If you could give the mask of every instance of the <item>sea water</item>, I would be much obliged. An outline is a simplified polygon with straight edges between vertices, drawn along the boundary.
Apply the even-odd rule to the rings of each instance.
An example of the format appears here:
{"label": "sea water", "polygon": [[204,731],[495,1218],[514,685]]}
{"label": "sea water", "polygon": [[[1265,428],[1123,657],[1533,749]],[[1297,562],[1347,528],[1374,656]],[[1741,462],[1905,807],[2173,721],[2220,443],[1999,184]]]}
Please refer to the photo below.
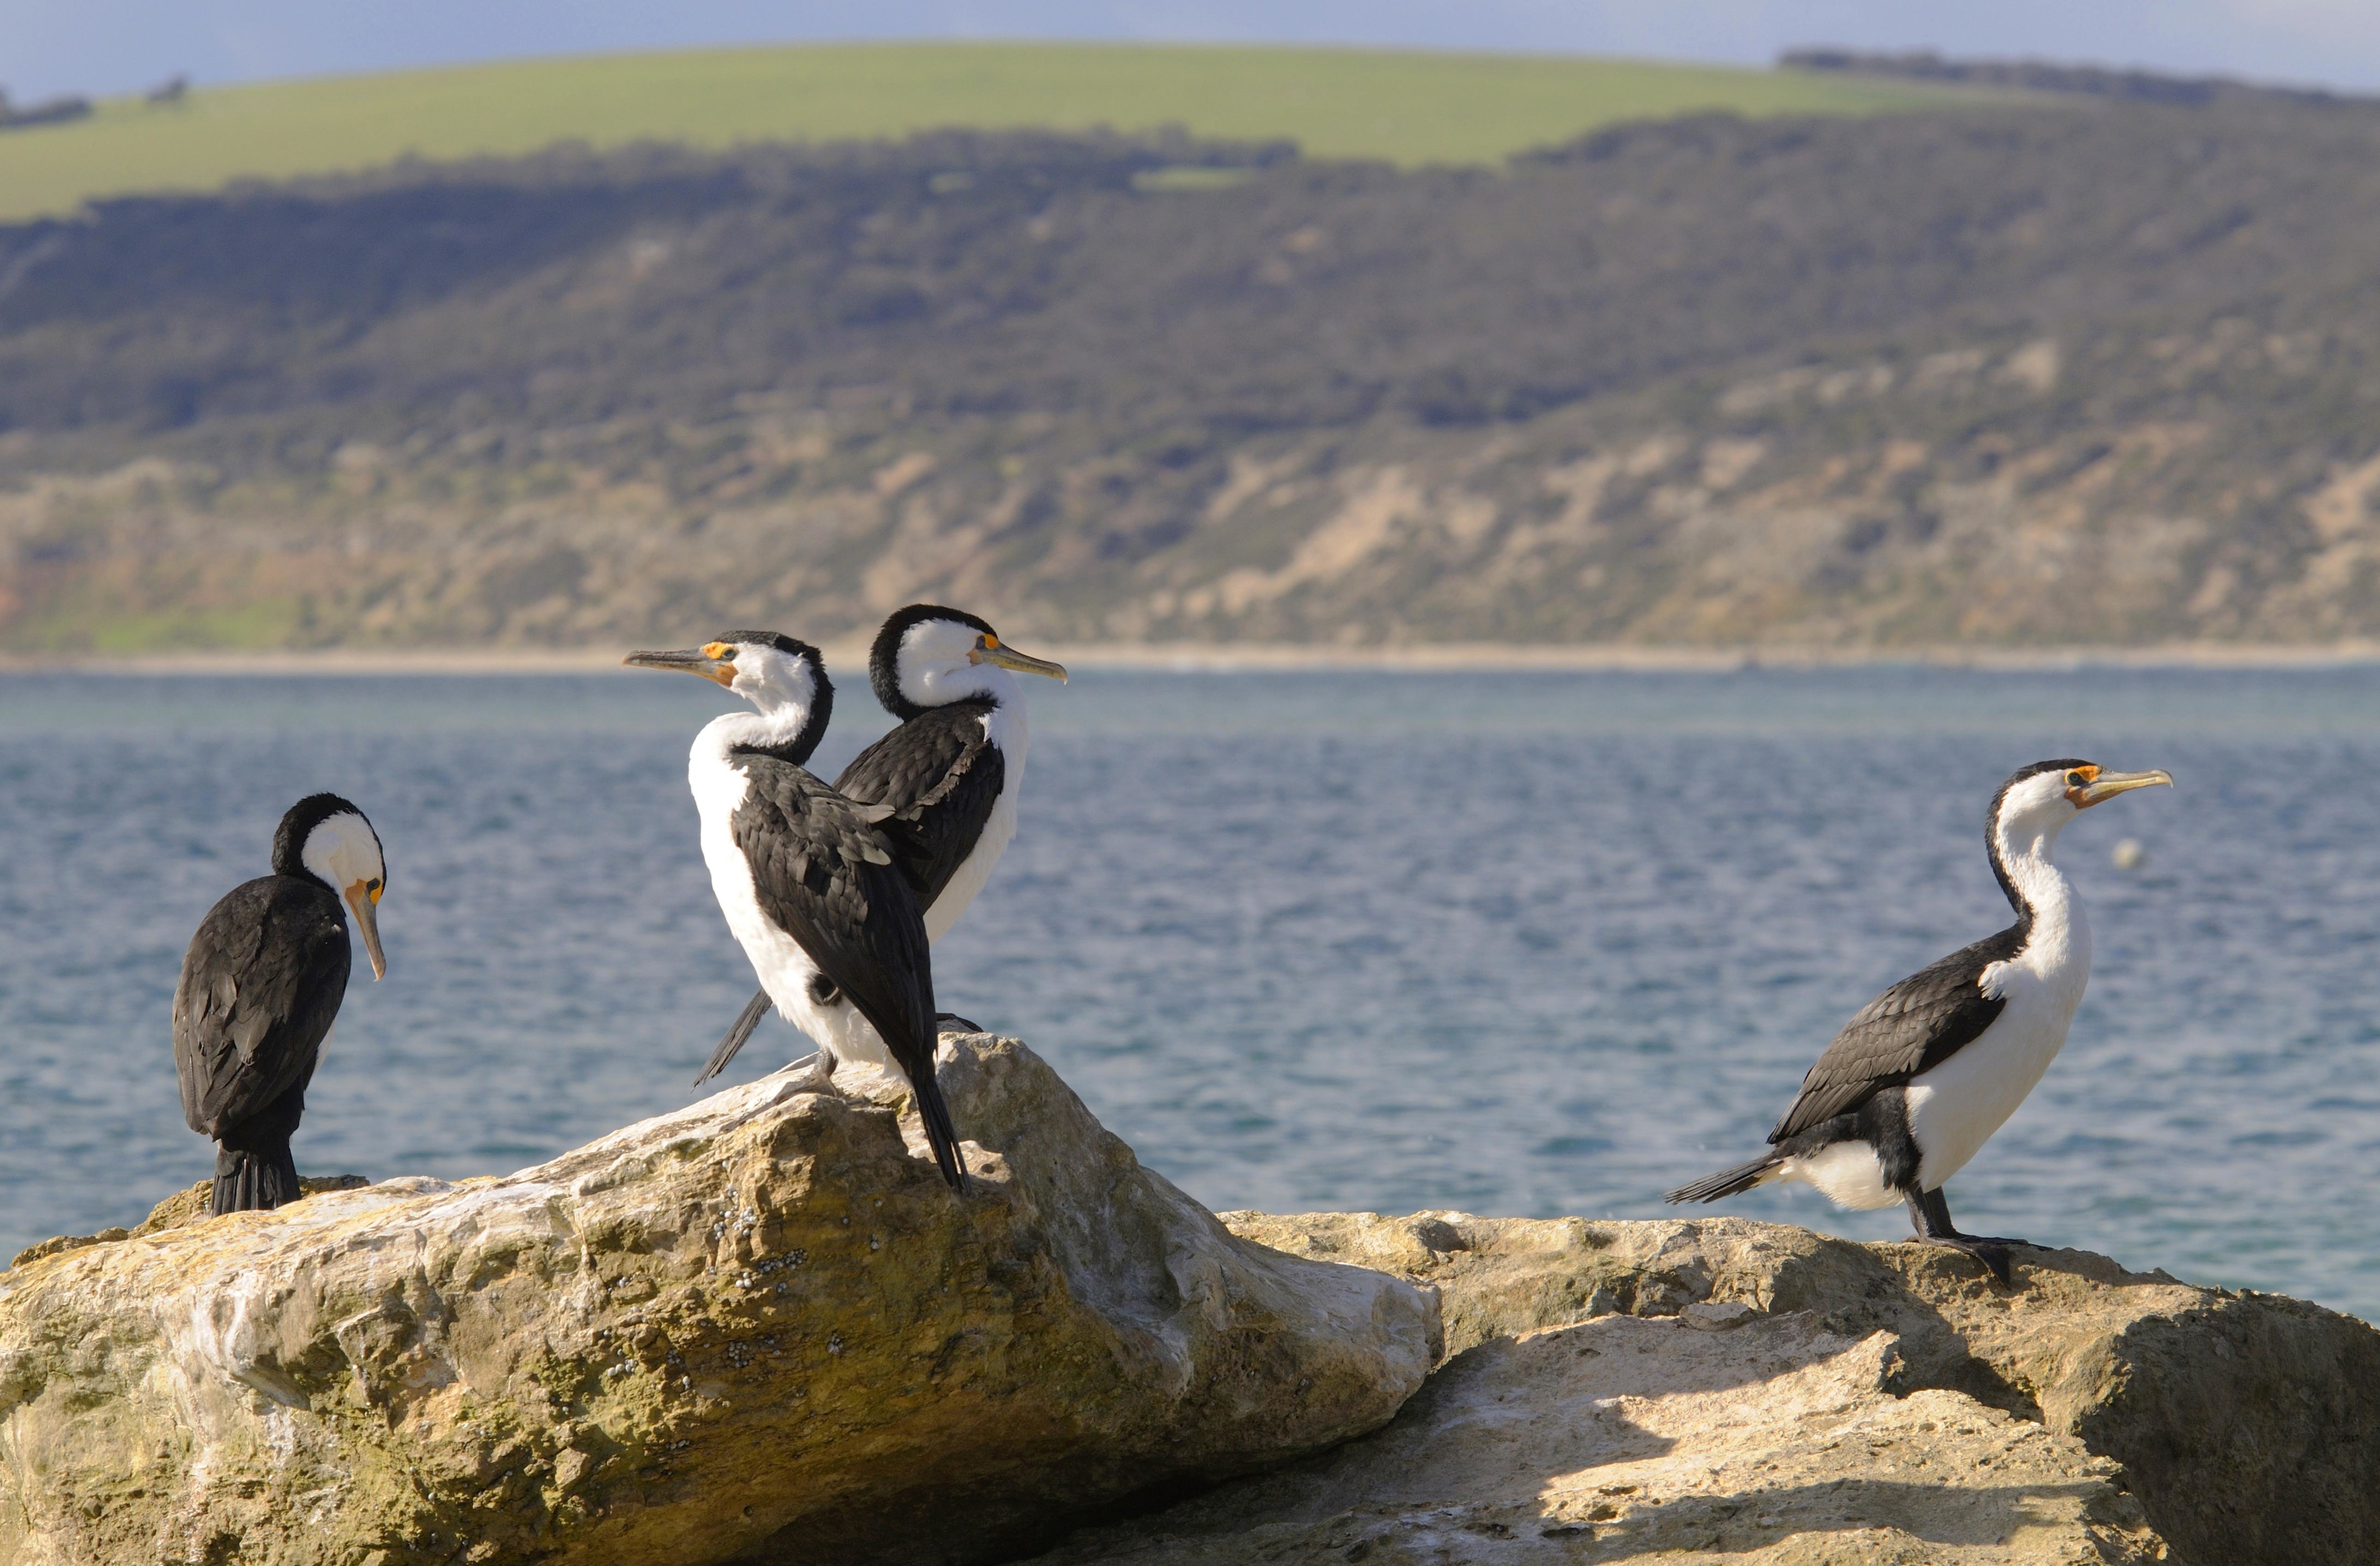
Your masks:
{"label": "sea water", "polygon": [[[2095,971],[2066,1050],[2026,1105],[1948,1189],[1961,1225],[2380,1315],[2380,670],[1991,673],[1881,667],[1715,674],[1079,672],[1070,687],[1029,680],[1034,742],[1018,839],[986,892],[934,954],[941,1005],[1028,1040],[1146,1160],[1211,1207],[1658,1218],[1662,1189],[1750,1156],[1837,1027],[1886,984],[2010,921],[1982,850],[1982,812],[2007,772],[2048,756],[2173,771],[2178,787],[2129,795],[2076,820],[2059,846],[2095,930]],[[156,1199],[212,1171],[212,1147],[182,1125],[171,1055],[169,1007],[184,946],[211,903],[265,867],[274,821],[299,795],[330,787],[361,803],[387,844],[386,981],[359,958],[295,1146],[303,1171],[455,1176],[514,1171],[690,1098],[689,1081],[754,984],[711,900],[683,772],[690,735],[730,698],[697,681],[629,672],[587,676],[0,676],[0,1257],[43,1235],[136,1222]],[[1718,1208],[1873,1240],[1906,1234],[1901,1212],[1846,1215],[1800,1186],[1755,1192]],[[850,675],[818,769],[829,775],[888,722]],[[772,1017],[728,1074],[741,1081],[808,1050]]]}

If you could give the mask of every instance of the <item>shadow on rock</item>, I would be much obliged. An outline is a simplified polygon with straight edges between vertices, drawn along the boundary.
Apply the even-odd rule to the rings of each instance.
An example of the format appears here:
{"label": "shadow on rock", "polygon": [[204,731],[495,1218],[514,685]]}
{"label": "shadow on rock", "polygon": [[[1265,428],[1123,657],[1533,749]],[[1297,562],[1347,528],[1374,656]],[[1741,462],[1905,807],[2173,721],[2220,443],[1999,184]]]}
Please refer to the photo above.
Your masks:
{"label": "shadow on rock", "polygon": [[[1270,1215],[1224,1214],[1236,1232],[1301,1256],[1380,1268],[1439,1288],[1449,1351],[1614,1314],[1688,1319],[1736,1311],[1796,1312],[1840,1338],[1888,1334],[1896,1351],[1882,1385],[1906,1402],[1953,1397],[1967,1422],[1988,1414],[2072,1444],[2071,1459],[2142,1514],[2178,1559],[2232,1566],[2360,1566],[2380,1558],[2380,1334],[2364,1323],[2297,1301],[2189,1286],[2161,1273],[2140,1275],[2088,1252],[2024,1250],[2016,1254],[2013,1286],[2003,1286],[1974,1258],[1919,1244],[1860,1244],[1738,1218],[1644,1222],[1494,1220],[1442,1212],[1394,1219],[1365,1214]],[[1842,1451],[1837,1478],[1873,1483],[1892,1453]],[[2095,1500],[2073,1525],[2097,1528],[2107,1512]]]}

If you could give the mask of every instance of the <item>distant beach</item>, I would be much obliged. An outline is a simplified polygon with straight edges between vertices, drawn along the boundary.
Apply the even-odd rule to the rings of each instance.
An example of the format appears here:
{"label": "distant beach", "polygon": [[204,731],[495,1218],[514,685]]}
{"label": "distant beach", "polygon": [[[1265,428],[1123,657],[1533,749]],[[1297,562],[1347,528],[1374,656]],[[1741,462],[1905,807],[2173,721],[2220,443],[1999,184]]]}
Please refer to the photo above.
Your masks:
{"label": "distant beach", "polygon": [[[1901,666],[2030,672],[2079,668],[2313,669],[2380,663],[2380,641],[2295,645],[2191,642],[2133,647],[1999,648],[1957,647],[1862,649],[1787,646],[1720,649],[1602,644],[1549,646],[1454,643],[1368,648],[1304,644],[1050,644],[1028,637],[1024,642],[1038,654],[1079,666],[1193,672],[1328,670],[1723,673],[1752,668],[1807,669]],[[0,652],[0,674],[69,671],[152,675],[578,674],[617,667],[629,645],[565,649],[524,647],[197,650],[136,655]],[[866,643],[830,643],[823,647],[830,668],[857,668],[867,662]]]}

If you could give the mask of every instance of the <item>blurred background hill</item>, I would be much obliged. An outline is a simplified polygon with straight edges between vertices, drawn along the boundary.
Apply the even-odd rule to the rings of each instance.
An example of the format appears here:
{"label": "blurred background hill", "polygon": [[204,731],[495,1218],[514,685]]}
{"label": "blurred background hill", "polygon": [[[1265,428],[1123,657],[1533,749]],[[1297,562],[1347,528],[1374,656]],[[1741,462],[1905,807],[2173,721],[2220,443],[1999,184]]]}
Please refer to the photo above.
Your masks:
{"label": "blurred background hill", "polygon": [[648,140],[716,150],[746,142],[894,138],[941,128],[1076,130],[1173,125],[1205,137],[1293,140],[1311,157],[1486,164],[1615,121],[1718,109],[1746,114],[1876,112],[1973,97],[1891,69],[1750,70],[1585,57],[1379,50],[975,42],[906,42],[581,55],[260,83],[103,101],[72,135],[0,137],[0,219],[67,212],[91,198],[369,168],[407,157],[436,159],[535,152],[565,141],[605,148]]}
{"label": "blurred background hill", "polygon": [[2198,642],[2319,645],[2379,637],[2380,103],[2182,78],[1823,53],[1775,72],[1460,55],[938,45],[578,60],[226,89],[0,134],[0,648],[6,649],[611,643],[734,621],[844,634],[921,595],[978,605],[1019,637],[1112,642],[1498,643],[1889,649]]}

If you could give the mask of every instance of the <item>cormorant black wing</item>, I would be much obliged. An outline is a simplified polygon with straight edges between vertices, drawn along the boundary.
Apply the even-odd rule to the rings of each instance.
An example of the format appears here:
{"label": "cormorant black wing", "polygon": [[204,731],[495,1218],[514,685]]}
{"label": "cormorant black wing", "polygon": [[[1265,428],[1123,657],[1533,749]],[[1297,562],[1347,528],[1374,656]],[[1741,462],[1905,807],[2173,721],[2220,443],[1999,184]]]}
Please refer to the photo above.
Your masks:
{"label": "cormorant black wing", "polygon": [[1980,982],[1985,969],[2022,951],[2023,929],[2020,925],[1958,951],[1896,984],[1868,1003],[1846,1025],[1805,1076],[1800,1094],[1768,1135],[1774,1145],[1858,1107],[1882,1088],[1901,1085],[1947,1059],[1983,1033],[2005,1008],[2004,998],[1985,994]]}
{"label": "cormorant black wing", "polygon": [[999,748],[990,743],[986,722],[995,704],[978,698],[929,709],[894,728],[855,758],[836,781],[836,790],[851,799],[892,807],[881,827],[921,906],[929,908],[977,844],[1004,785],[1004,760]]}
{"label": "cormorant black wing", "polygon": [[828,980],[839,987],[874,1027],[914,1084],[931,1081],[935,1034],[929,951],[919,908],[876,820],[884,807],[856,804],[796,765],[747,750],[730,757],[749,779],[749,790],[732,818],[732,834],[751,869],[760,909],[797,941]]}
{"label": "cormorant black wing", "polygon": [[272,876],[244,883],[222,898],[202,920],[186,956],[173,1007],[175,1053],[186,1120],[193,1131],[213,1137],[262,1111],[289,1089],[309,1082],[342,1002],[351,963],[348,933],[337,899],[327,888],[294,877]]}

